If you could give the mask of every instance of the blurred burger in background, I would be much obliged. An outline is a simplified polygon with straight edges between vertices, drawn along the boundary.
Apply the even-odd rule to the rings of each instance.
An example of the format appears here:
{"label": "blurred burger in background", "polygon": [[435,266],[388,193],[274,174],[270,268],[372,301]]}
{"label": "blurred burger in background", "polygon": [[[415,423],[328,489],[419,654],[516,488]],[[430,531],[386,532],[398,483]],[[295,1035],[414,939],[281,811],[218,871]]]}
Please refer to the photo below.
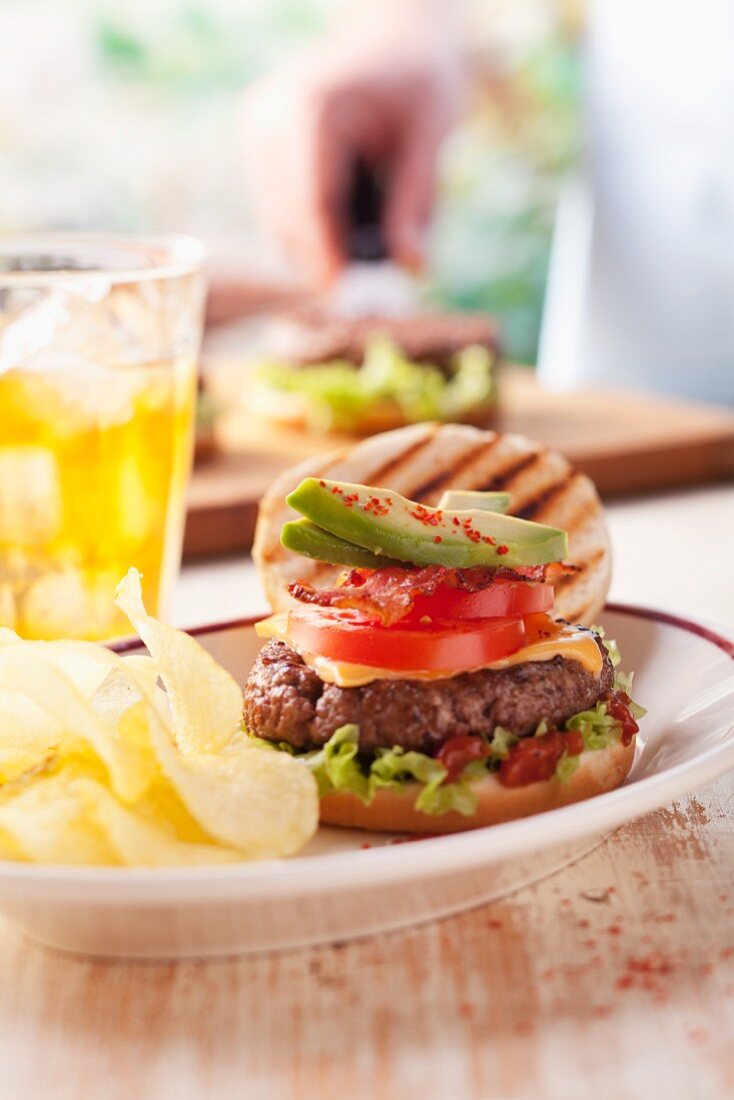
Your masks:
{"label": "blurred burger in background", "polygon": [[365,316],[351,317],[334,315],[316,307],[304,307],[276,317],[266,328],[263,357],[255,368],[250,410],[275,422],[310,431],[366,435],[426,420],[451,421],[485,424],[491,420],[496,401],[497,329],[490,317],[479,313],[418,312],[396,317]]}

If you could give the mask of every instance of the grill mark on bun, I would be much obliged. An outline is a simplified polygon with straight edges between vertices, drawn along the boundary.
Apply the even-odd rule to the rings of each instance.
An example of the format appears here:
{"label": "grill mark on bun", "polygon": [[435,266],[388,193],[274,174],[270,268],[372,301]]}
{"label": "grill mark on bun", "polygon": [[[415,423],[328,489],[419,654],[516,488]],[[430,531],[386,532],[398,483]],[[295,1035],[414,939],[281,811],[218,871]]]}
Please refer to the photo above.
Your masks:
{"label": "grill mark on bun", "polygon": [[562,524],[560,524],[570,537],[573,532],[591,515],[595,514],[595,502],[589,499],[582,501],[569,518],[563,520]]}
{"label": "grill mark on bun", "polygon": [[370,484],[377,486],[384,486],[386,479],[394,476],[398,471],[431,443],[436,433],[438,425],[432,424],[424,436],[403,450],[398,454],[393,456],[370,474]]}
{"label": "grill mark on bun", "polygon": [[528,520],[534,519],[541,513],[568,488],[572,485],[577,475],[575,473],[566,475],[543,490],[536,496],[525,502],[514,514],[520,518]]}
{"label": "grill mark on bun", "polygon": [[461,459],[451,465],[449,469],[442,471],[412,490],[412,499],[422,502],[429,496],[453,484],[463,485],[460,479],[465,470],[471,467],[479,458],[483,457],[493,449],[499,441],[499,437],[496,433],[491,440],[474,445]]}
{"label": "grill mark on bun", "polygon": [[556,590],[572,585],[579,579],[582,574],[592,568],[601,560],[606,556],[606,548],[600,547],[593,552],[583,561],[573,563],[576,570],[574,573],[561,576],[553,585]]}
{"label": "grill mark on bun", "polygon": [[519,459],[513,461],[503,469],[494,473],[485,483],[472,487],[479,491],[493,491],[505,489],[518,475],[528,469],[539,461],[542,452],[537,451],[524,455]]}

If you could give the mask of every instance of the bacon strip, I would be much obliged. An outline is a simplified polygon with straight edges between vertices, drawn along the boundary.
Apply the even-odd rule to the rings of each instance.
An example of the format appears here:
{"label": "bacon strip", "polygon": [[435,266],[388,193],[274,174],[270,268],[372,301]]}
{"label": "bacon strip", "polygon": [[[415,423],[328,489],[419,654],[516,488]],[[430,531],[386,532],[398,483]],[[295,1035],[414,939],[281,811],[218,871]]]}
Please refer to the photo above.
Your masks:
{"label": "bacon strip", "polygon": [[317,589],[305,582],[294,582],[289,587],[289,594],[301,602],[324,607],[347,608],[360,611],[368,617],[389,625],[404,618],[410,611],[417,596],[432,596],[440,586],[449,586],[468,592],[476,592],[487,588],[498,578],[555,583],[560,576],[575,571],[577,567],[559,563],[547,565],[513,568],[502,567],[496,568],[480,566],[464,569],[451,568],[435,565],[424,567],[387,567],[372,571],[365,569],[352,569],[342,575],[341,581],[336,587]]}

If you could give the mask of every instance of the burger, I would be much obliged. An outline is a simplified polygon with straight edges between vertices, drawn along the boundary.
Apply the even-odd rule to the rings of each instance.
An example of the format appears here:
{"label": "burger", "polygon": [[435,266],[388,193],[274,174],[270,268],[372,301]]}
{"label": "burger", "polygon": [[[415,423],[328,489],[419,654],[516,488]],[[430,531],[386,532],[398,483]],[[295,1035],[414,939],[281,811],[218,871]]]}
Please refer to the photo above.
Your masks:
{"label": "burger", "polygon": [[266,351],[255,370],[249,405],[257,414],[277,423],[307,430],[365,435],[425,420],[486,422],[496,404],[495,366],[498,354],[496,328],[484,314],[423,313],[401,318],[377,317],[339,318],[315,309],[301,309],[275,319],[267,330],[264,342]]}
{"label": "burger", "polygon": [[318,779],[323,822],[375,830],[433,833],[490,825],[568,804],[615,788],[625,779],[633,760],[641,708],[631,698],[631,677],[619,671],[616,647],[588,623],[601,611],[609,580],[609,547],[601,506],[593,484],[560,456],[522,438],[453,425],[425,424],[370,440],[323,460],[319,469],[298,468],[280,479],[262,503],[255,552],[275,612],[256,627],[265,641],[244,688],[244,727],[262,746],[299,757]]}

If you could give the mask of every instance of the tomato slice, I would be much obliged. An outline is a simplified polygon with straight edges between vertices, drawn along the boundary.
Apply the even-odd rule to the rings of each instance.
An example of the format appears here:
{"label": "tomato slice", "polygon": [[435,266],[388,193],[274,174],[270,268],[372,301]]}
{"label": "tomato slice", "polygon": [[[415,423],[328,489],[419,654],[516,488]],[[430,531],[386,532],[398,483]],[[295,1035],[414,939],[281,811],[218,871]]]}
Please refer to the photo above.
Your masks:
{"label": "tomato slice", "polygon": [[551,611],[554,603],[554,590],[551,584],[527,582],[498,577],[486,589],[470,592],[447,585],[440,586],[432,596],[416,595],[409,615],[411,622],[427,616],[443,619],[517,618],[532,614]]}
{"label": "tomato slice", "polygon": [[449,672],[477,668],[510,655],[527,643],[523,619],[492,619],[455,621],[433,620],[427,623],[401,621],[391,626],[382,626],[366,620],[357,612],[346,610],[300,608],[289,612],[289,632],[294,641],[302,650],[340,661],[400,671],[437,670]]}

